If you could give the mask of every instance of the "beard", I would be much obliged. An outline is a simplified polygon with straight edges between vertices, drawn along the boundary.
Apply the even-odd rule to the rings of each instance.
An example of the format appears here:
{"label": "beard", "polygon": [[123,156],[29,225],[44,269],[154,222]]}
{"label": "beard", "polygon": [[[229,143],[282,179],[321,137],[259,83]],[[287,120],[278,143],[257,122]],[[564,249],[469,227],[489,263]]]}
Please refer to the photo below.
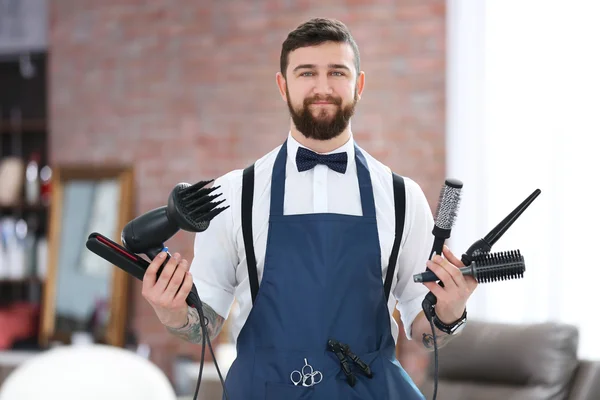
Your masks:
{"label": "beard", "polygon": [[[290,95],[286,86],[287,102],[289,111],[292,119],[298,131],[302,133],[306,138],[324,141],[332,139],[338,136],[346,129],[353,114],[357,103],[357,94],[356,92],[352,103],[342,107],[342,102],[341,98],[335,98],[331,96],[307,98],[303,100],[303,105],[301,109],[295,109],[290,102]],[[318,101],[326,101],[336,106],[336,110],[333,116],[329,115],[328,110],[324,109],[319,110],[317,118],[310,109],[310,105]]]}

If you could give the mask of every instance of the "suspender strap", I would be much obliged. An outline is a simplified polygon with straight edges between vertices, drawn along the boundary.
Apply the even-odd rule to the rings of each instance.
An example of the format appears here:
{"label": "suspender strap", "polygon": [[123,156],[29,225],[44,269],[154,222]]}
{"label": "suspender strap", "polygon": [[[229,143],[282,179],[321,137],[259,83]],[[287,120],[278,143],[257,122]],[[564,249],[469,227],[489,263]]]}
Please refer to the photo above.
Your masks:
{"label": "suspender strap", "polygon": [[252,303],[254,304],[258,291],[259,286],[256,261],[253,243],[252,217],[254,190],[254,163],[243,170],[242,193],[242,208],[241,206],[242,230],[244,243],[248,270],[248,275],[251,292]]}
{"label": "suspender strap", "polygon": [[384,292],[386,300],[389,298],[392,283],[395,272],[396,265],[403,233],[405,218],[405,208],[406,204],[405,195],[405,188],[404,179],[399,175],[393,172],[393,187],[395,210],[395,238],[388,265],[387,272],[384,284]]}

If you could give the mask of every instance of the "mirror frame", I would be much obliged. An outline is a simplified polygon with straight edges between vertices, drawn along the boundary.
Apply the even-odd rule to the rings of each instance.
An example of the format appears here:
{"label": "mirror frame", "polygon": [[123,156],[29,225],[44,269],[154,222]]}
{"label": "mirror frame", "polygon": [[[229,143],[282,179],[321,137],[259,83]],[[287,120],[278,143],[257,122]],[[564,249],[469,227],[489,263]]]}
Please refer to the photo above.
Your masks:
{"label": "mirror frame", "polygon": [[[55,320],[56,290],[61,231],[64,186],[67,181],[79,179],[90,180],[115,179],[119,182],[120,194],[117,222],[117,230],[113,232],[99,232],[117,242],[121,244],[121,232],[124,227],[133,217],[133,210],[134,176],[133,167],[122,165],[111,165],[73,164],[71,165],[58,165],[53,167],[52,187],[48,239],[48,266],[46,279],[43,285],[42,304],[40,318],[39,341],[40,346],[47,348],[51,340],[58,340],[64,343],[71,339],[60,336],[55,330]],[[106,344],[121,347],[125,346],[129,276],[126,272],[113,265],[112,270],[109,303],[109,318],[107,323],[105,337],[99,339]]]}

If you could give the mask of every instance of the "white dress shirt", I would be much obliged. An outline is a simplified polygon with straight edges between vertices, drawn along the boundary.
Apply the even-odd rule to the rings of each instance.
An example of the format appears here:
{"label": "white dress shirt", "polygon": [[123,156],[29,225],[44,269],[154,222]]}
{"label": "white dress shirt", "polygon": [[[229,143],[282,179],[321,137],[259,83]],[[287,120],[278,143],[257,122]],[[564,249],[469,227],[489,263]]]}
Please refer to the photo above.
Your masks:
{"label": "white dress shirt", "polygon": [[[222,204],[231,206],[211,221],[209,228],[204,232],[196,234],[193,258],[190,269],[201,300],[227,319],[235,298],[237,305],[235,314],[229,324],[235,341],[248,316],[252,306],[241,220],[242,169],[230,172],[214,181],[214,186],[222,186],[216,192],[227,200]],[[288,133],[284,209],[284,214],[333,213],[353,215],[362,215],[353,138],[331,153],[347,151],[348,155],[348,165],[345,174],[340,174],[323,165],[319,165],[308,171],[298,172],[295,160],[296,153],[300,144]],[[432,231],[434,222],[430,207],[420,186],[412,180],[405,177],[406,197],[406,213],[404,230],[394,279],[388,304],[392,335],[397,341],[398,327],[392,315],[395,306],[399,310],[407,337],[411,339],[411,326],[414,319],[421,310],[421,303],[428,290],[421,284],[413,283],[412,274],[423,272],[433,243]],[[395,234],[395,216],[392,178],[390,169],[375,159],[361,148],[367,162],[372,182],[381,252],[382,284],[385,277]],[[259,284],[262,278],[268,232],[271,178],[274,163],[281,145],[255,162],[255,179],[253,211],[253,237]]]}

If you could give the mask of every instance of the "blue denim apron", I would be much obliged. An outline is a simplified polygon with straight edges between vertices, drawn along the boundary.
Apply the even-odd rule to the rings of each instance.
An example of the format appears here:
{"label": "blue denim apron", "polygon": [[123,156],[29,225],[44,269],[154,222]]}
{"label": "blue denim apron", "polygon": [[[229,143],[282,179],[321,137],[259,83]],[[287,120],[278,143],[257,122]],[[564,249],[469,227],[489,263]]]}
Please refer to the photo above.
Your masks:
{"label": "blue denim apron", "polygon": [[[230,400],[293,400],[302,399],[345,400],[384,400],[389,399],[420,400],[425,399],[395,358],[395,343],[391,334],[390,319],[384,292],[380,248],[371,179],[366,161],[359,148],[354,146],[363,216],[356,216],[327,213],[295,215],[283,215],[287,143],[281,147],[273,167],[269,225],[264,271],[255,303],[239,335],[237,343],[237,356],[226,377],[226,387]],[[328,339],[334,339],[349,346],[351,351],[370,366],[373,375],[370,379],[349,359],[357,384],[350,386],[335,354],[327,349]],[[316,384],[311,386],[295,385],[291,380],[299,381],[299,374],[292,375],[293,371],[301,371],[307,364],[323,375],[314,377]],[[303,372],[311,372],[307,366]]]}

